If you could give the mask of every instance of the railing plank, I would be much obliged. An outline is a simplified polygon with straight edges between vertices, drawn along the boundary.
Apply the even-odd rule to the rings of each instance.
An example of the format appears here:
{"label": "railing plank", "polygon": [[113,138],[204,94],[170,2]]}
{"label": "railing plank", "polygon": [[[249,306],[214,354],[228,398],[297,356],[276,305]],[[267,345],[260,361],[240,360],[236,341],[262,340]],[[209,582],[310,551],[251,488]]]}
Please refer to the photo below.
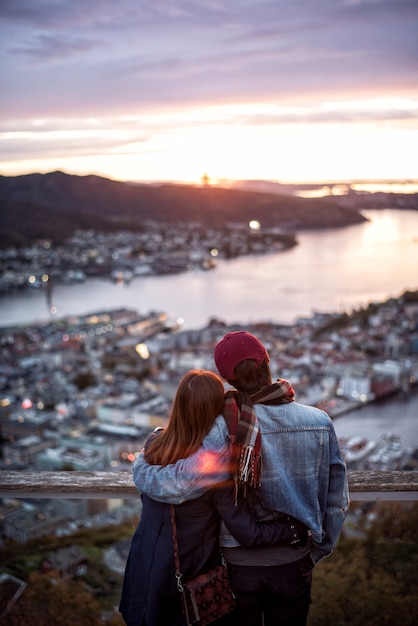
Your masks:
{"label": "railing plank", "polygon": [[15,471],[1,470],[0,475],[0,497],[16,497],[49,498],[55,497],[68,498],[84,498],[88,499],[95,498],[134,498],[139,496],[130,472],[89,472],[67,471],[33,471],[21,470]]}
{"label": "railing plank", "polygon": [[[121,498],[126,499],[138,497],[138,492],[133,482],[131,472],[119,472],[33,471],[20,470],[18,471],[0,470],[0,497],[7,498],[17,497],[24,498],[49,498],[58,497],[91,499],[96,498]],[[377,499],[388,500],[418,500],[418,471],[348,471],[350,500],[372,500]]]}
{"label": "railing plank", "polygon": [[418,472],[414,471],[393,471],[349,470],[348,475],[350,498],[351,501],[360,500],[366,501],[381,500],[407,500],[411,501],[418,500]]}

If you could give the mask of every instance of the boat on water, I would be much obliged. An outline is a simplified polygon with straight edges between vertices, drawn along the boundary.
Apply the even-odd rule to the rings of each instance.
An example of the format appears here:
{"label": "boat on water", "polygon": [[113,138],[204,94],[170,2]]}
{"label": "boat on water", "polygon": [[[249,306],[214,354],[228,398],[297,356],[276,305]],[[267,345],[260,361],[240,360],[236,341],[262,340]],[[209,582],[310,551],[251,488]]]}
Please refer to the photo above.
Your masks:
{"label": "boat on water", "polygon": [[400,469],[410,462],[416,452],[406,448],[400,436],[393,433],[390,432],[382,434],[377,440],[368,440],[367,438],[359,436],[344,437],[339,439],[340,444],[346,464],[349,469],[369,469],[377,471],[384,470],[395,470]]}
{"label": "boat on water", "polygon": [[364,461],[376,450],[377,442],[360,436],[355,436],[340,440],[340,442],[347,466],[352,466]]}
{"label": "boat on water", "polygon": [[376,451],[368,458],[368,468],[375,470],[395,470],[400,468],[408,453],[408,452],[404,447],[401,437],[393,433],[384,433],[379,439]]}

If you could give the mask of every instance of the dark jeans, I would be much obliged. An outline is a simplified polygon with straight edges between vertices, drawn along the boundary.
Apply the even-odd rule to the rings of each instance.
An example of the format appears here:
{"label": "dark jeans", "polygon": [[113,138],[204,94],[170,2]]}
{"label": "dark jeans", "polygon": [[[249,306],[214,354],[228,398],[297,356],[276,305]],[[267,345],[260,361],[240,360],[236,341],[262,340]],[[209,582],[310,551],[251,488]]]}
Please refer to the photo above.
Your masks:
{"label": "dark jeans", "polygon": [[264,626],[305,626],[311,602],[311,588],[313,564],[309,555],[294,563],[278,566],[240,566],[228,564],[231,582],[236,598],[236,608],[232,615],[234,626],[262,626],[262,617],[264,613]]}

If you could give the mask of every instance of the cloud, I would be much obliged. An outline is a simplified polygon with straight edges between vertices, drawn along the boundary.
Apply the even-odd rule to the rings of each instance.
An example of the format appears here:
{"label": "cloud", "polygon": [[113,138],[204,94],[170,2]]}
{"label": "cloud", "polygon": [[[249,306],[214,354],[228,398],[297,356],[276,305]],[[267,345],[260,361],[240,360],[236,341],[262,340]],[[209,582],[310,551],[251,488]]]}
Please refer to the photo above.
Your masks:
{"label": "cloud", "polygon": [[[82,89],[92,83],[96,86],[97,99],[90,93],[95,105],[101,104],[108,110],[125,102],[127,107],[185,101],[191,103],[205,99],[219,100],[296,97],[335,90],[347,93],[357,88],[373,90],[393,83],[396,89],[411,83],[418,53],[418,46],[415,35],[418,18],[416,4],[407,0],[348,3],[325,0],[318,2],[270,2],[239,0],[224,2],[166,1],[92,0],[88,2],[59,0],[7,0],[2,7],[2,17],[5,24],[4,51],[4,80],[8,81],[13,71],[28,87],[29,94],[36,102],[44,95],[57,107],[60,101],[54,93],[55,76],[40,69],[36,77],[27,79],[27,72],[34,70],[18,58],[53,61],[56,71],[64,72],[73,92],[72,106],[89,109]],[[12,90],[5,99],[12,110],[15,103]],[[40,87],[39,93],[33,93],[34,78]]]}
{"label": "cloud", "polygon": [[[216,127],[260,129],[291,126],[297,129],[304,125],[384,124],[394,128],[416,128],[418,92],[418,3],[412,0],[191,0],[2,0],[0,7],[0,79],[3,89],[0,105],[0,129],[7,152],[24,156],[26,142],[28,152],[51,155],[55,151],[86,154],[88,150],[113,153],[141,149],[144,144],[179,135],[193,127],[207,129]],[[97,119],[95,135],[86,119]]]}
{"label": "cloud", "polygon": [[49,62],[55,62],[59,60],[68,58],[80,55],[102,46],[103,44],[97,40],[88,40],[78,37],[72,38],[43,35],[41,35],[31,42],[25,44],[19,48],[10,48],[9,53],[12,55],[19,54],[39,60],[45,60]]}

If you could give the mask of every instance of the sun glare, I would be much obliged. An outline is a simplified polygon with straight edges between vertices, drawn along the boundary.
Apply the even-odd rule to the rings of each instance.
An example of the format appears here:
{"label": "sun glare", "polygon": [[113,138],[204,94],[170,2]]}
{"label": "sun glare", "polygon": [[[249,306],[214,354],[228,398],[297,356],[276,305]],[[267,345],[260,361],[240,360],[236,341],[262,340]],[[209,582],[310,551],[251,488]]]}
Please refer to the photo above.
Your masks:
{"label": "sun glare", "polygon": [[366,225],[362,232],[362,239],[367,246],[372,246],[376,245],[381,246],[401,239],[401,235],[397,227],[398,222],[396,220],[390,213],[382,213],[379,218],[372,224]]}
{"label": "sun glare", "polygon": [[[418,179],[418,171],[414,157],[418,140],[418,131],[401,122],[388,126],[384,123],[353,121],[342,123],[337,121],[340,114],[351,111],[354,117],[377,107],[383,111],[394,103],[383,100],[378,102],[324,103],[316,108],[287,108],[264,104],[206,108],[162,114],[147,114],[142,118],[125,116],[97,119],[67,119],[61,125],[59,120],[35,120],[27,124],[28,130],[17,133],[4,133],[2,138],[16,147],[9,152],[15,155],[15,161],[3,162],[1,172],[5,175],[62,170],[79,175],[96,174],[119,180],[158,181],[175,181],[202,184],[202,172],[207,172],[209,181],[250,179],[273,180],[284,182],[307,182]],[[412,107],[411,103],[400,101],[396,106],[405,110]],[[319,117],[325,116],[326,121],[308,121]],[[24,155],[37,154],[33,159]],[[25,146],[25,152],[20,152],[20,146]]]}

